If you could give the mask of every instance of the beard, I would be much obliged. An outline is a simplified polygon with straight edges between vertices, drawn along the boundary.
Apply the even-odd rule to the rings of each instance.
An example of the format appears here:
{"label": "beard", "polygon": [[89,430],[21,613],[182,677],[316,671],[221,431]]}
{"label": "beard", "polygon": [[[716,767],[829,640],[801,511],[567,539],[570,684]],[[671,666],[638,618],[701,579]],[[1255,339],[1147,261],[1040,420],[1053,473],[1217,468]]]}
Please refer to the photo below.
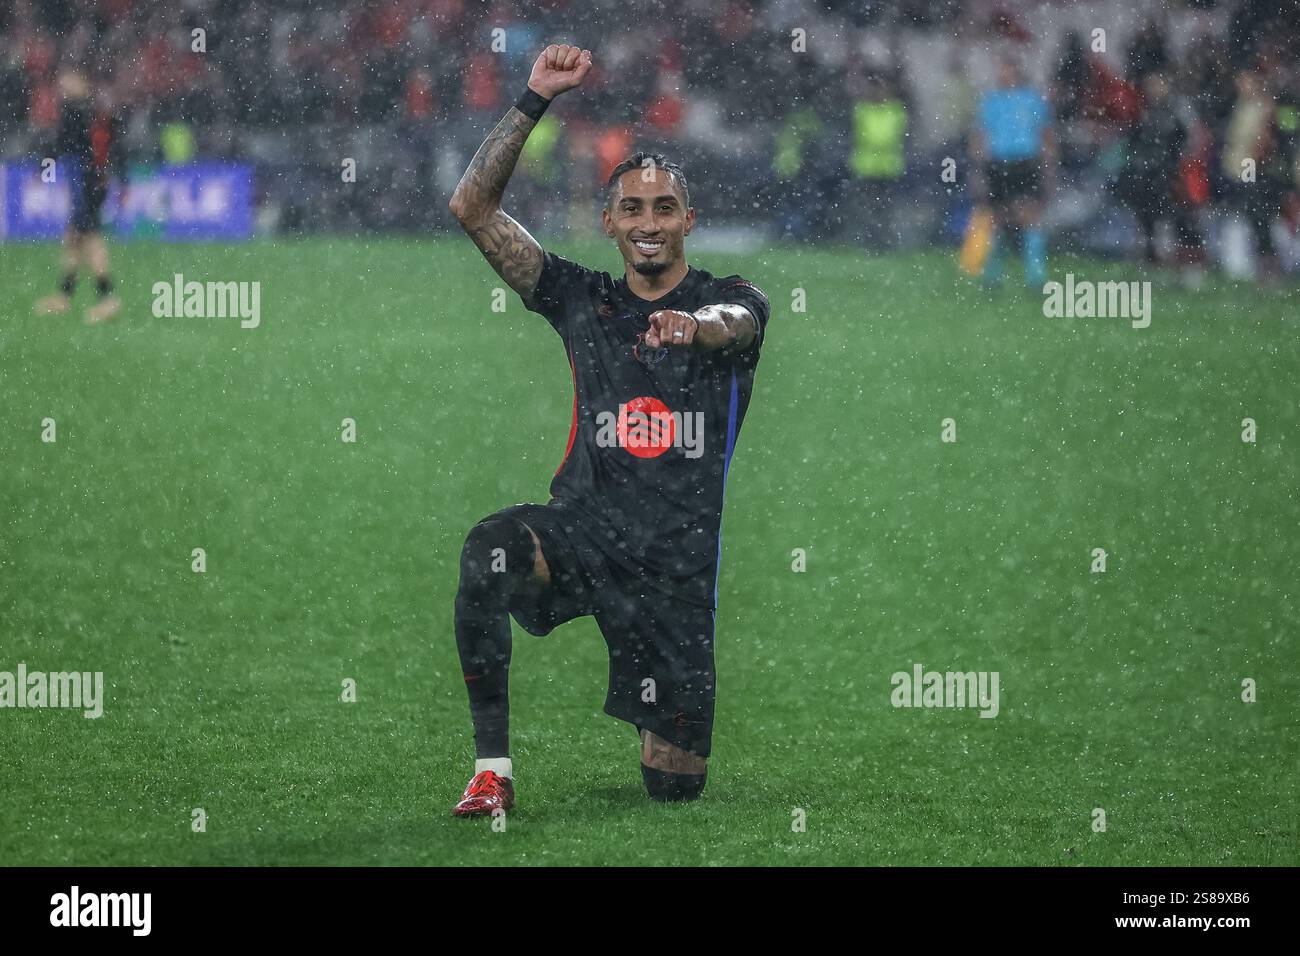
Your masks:
{"label": "beard", "polygon": [[662,273],[669,267],[670,263],[662,261],[650,261],[643,260],[634,262],[633,267],[638,274],[645,275],[656,275]]}

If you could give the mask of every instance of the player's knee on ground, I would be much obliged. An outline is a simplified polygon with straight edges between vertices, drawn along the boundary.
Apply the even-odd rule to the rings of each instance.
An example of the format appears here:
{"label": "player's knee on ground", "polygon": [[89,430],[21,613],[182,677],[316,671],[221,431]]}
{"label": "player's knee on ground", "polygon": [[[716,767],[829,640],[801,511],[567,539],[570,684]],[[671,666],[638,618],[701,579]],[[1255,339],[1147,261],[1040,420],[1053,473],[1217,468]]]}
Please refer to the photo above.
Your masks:
{"label": "player's knee on ground", "polygon": [[468,534],[462,551],[458,600],[471,604],[477,604],[508,596],[520,582],[527,580],[534,567],[534,546],[532,536],[523,524],[514,519],[491,517],[475,525]]}
{"label": "player's knee on ground", "polygon": [[687,801],[696,799],[702,794],[707,778],[707,759],[676,746],[648,731],[641,730],[641,766],[643,778],[649,797],[659,801]]}
{"label": "player's knee on ground", "polygon": [[641,765],[644,784],[648,794],[653,800],[664,802],[691,801],[699,798],[704,789],[707,778],[707,772],[703,774],[686,774],[670,773]]}

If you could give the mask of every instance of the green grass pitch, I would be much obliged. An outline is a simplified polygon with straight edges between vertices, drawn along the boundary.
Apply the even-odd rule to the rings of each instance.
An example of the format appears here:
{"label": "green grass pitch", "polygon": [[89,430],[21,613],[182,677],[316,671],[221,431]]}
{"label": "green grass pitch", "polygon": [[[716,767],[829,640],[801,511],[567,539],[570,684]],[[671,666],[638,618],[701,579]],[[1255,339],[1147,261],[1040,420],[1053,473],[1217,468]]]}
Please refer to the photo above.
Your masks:
{"label": "green grass pitch", "polygon": [[[768,291],[774,314],[727,492],[717,637],[719,696],[710,786],[696,805],[656,806],[643,798],[633,729],[604,715],[605,646],[590,619],[535,640],[517,628],[512,673],[514,754],[520,803],[504,831],[448,816],[472,766],[470,727],[451,626],[459,544],[477,518],[517,501],[543,501],[567,437],[572,389],[559,338],[511,294],[502,315],[491,310],[495,277],[467,241],[264,241],[240,246],[116,244],[113,259],[124,315],[104,328],[30,311],[58,277],[54,247],[0,247],[0,669],[104,671],[107,701],[98,721],[71,710],[0,709],[0,864],[1297,864],[1300,466],[1295,302],[1222,281],[1192,296],[1157,281],[1150,329],[1133,330],[1125,319],[1044,319],[1041,294],[980,292],[942,252],[868,259],[851,250],[776,248],[746,255],[697,253],[691,261],[720,275],[738,271]],[[172,278],[261,281],[261,327],[244,331],[234,319],[154,319],[151,286]],[[1000,713],[891,707],[891,675],[913,667],[1000,673]],[[1143,278],[1125,265],[1053,261],[1053,277]],[[612,247],[555,247],[595,267],[617,268]],[[1093,548],[1107,550],[1106,573],[1090,573]],[[356,419],[357,443],[340,441],[342,419]],[[206,549],[207,573],[190,571],[194,547]],[[957,442],[940,442],[942,419],[955,419]],[[44,418],[56,419],[57,442],[40,441]],[[343,679],[356,680],[357,702],[340,701]],[[1257,421],[1257,443],[1240,439],[1245,417]],[[1257,702],[1242,702],[1243,679],[1257,681]],[[206,812],[207,832],[192,832],[193,809]],[[791,570],[795,548],[806,549],[806,572]],[[794,289],[806,292],[807,312],[792,312]]]}

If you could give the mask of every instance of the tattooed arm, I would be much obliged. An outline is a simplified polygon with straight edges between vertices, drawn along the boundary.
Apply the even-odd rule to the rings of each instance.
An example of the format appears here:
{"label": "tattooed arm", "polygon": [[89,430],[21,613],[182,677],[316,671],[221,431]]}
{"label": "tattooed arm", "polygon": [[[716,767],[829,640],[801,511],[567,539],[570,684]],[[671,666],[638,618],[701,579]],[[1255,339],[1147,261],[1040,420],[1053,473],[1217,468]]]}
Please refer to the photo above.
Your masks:
{"label": "tattooed arm", "polygon": [[[451,197],[449,208],[494,269],[513,290],[525,298],[536,288],[542,269],[542,249],[529,232],[501,209],[501,199],[526,140],[536,123],[513,106],[478,150]],[[591,67],[591,52],[566,45],[549,45],[539,56],[533,67],[528,85],[537,94],[549,100],[579,85]]]}
{"label": "tattooed arm", "polygon": [[451,211],[494,269],[510,287],[526,298],[537,285],[542,269],[542,249],[527,230],[501,209],[500,205],[503,193],[527,136],[536,124],[513,107],[478,150],[459,183],[449,204]]}
{"label": "tattooed arm", "polygon": [[649,328],[646,334],[646,345],[652,348],[663,346],[689,346],[698,351],[711,351],[727,347],[743,350],[753,343],[758,331],[758,321],[748,308],[739,304],[720,304],[706,306],[693,313],[675,310],[659,310],[649,315]]}

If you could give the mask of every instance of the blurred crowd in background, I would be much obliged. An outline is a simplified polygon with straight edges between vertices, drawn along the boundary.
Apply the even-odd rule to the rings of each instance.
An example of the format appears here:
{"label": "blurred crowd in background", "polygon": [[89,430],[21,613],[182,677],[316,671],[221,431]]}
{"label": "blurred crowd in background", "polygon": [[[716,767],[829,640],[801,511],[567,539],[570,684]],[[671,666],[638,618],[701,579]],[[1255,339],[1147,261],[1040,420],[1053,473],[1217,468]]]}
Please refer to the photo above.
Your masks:
{"label": "blurred crowd in background", "polygon": [[[1190,247],[1232,273],[1276,275],[1300,266],[1297,129],[1300,112],[1300,6],[1287,0],[1138,0],[1087,4],[984,0],[696,0],[687,4],[616,0],[172,0],[0,0],[0,159],[44,156],[60,120],[59,70],[75,68],[89,75],[98,105],[119,124],[127,169],[216,158],[250,161],[256,170],[259,228],[272,232],[452,229],[445,202],[475,147],[522,91],[533,60],[546,42],[571,42],[592,49],[596,66],[582,91],[559,100],[532,135],[507,198],[514,213],[541,234],[594,232],[599,187],[608,170],[636,148],[658,148],[686,165],[706,240],[731,244],[777,239],[856,242],[875,249],[958,242],[983,187],[971,155],[983,102],[1006,63],[1047,104],[1053,147],[1044,153],[1045,223],[1054,245],[1173,263]],[[355,184],[339,174],[345,158],[357,162]]]}

